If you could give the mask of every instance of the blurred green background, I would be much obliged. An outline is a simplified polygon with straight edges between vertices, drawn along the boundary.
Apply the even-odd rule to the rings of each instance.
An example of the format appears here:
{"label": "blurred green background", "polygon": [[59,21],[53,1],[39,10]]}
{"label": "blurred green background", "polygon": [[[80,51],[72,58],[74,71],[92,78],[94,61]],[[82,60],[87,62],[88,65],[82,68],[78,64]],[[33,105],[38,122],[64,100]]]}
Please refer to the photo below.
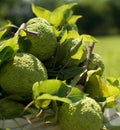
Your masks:
{"label": "blurred green background", "polygon": [[[104,76],[106,77],[111,76],[120,77],[120,26],[120,0],[0,0],[0,28],[8,23],[8,20],[19,27],[22,23],[35,16],[32,12],[31,5],[31,3],[34,3],[35,5],[43,7],[51,11],[55,9],[57,7],[61,5],[73,2],[77,2],[78,4],[73,8],[74,14],[78,15],[82,15],[83,17],[77,21],[77,24],[79,31],[80,34],[89,34],[95,37],[95,38],[100,41],[95,45],[94,51],[102,56],[105,63],[105,69]],[[13,30],[11,31],[15,31],[17,30]]]}

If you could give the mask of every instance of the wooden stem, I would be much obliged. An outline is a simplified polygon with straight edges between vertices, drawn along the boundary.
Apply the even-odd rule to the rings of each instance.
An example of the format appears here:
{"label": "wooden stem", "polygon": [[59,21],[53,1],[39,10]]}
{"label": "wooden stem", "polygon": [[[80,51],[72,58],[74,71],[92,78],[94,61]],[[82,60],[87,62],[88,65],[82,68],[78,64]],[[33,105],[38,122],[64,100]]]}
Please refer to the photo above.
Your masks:
{"label": "wooden stem", "polygon": [[15,35],[19,33],[21,29],[22,30],[23,30],[27,33],[32,34],[38,37],[40,37],[40,33],[38,32],[30,31],[26,30],[26,23],[22,23],[15,34]]}
{"label": "wooden stem", "polygon": [[88,46],[88,51],[87,58],[85,64],[85,65],[86,70],[90,61],[90,59],[94,46],[95,43],[94,42],[90,42]]}
{"label": "wooden stem", "polygon": [[90,61],[90,59],[94,46],[95,43],[94,42],[90,42],[88,46],[88,52],[86,60],[84,63],[85,68],[83,70],[83,74],[80,79],[78,83],[79,84],[83,85],[84,87],[87,77],[87,68]]}

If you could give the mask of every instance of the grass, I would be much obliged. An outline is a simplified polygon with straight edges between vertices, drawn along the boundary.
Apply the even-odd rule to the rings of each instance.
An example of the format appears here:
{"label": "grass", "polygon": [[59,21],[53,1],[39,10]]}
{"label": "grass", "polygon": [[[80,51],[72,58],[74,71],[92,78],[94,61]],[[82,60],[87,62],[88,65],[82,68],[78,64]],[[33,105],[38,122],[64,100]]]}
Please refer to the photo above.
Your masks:
{"label": "grass", "polygon": [[99,40],[99,43],[96,43],[94,48],[93,52],[100,54],[103,59],[105,64],[105,68],[104,75],[106,77],[120,77],[120,36],[116,35],[118,36],[108,36],[96,37],[97,40]]}

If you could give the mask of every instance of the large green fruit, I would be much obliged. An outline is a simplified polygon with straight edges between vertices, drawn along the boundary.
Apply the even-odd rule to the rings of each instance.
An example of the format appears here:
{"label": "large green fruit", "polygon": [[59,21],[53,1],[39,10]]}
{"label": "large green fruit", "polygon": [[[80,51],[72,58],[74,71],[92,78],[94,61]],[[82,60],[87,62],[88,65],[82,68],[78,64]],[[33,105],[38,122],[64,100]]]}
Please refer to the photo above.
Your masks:
{"label": "large green fruit", "polygon": [[[24,52],[27,52],[32,54],[42,61],[46,60],[52,56],[55,52],[57,47],[57,39],[55,34],[48,22],[45,19],[41,18],[32,18],[34,19],[30,19],[26,24],[26,29],[29,31],[38,32],[39,34],[39,36],[35,35],[31,33],[27,33],[27,39],[30,41],[29,46],[31,46],[27,48],[30,48]],[[25,50],[22,48],[26,45],[25,41],[22,41],[22,43],[20,43],[20,49],[21,51]]]}
{"label": "large green fruit", "polygon": [[68,67],[73,66],[77,66],[85,60],[87,55],[87,49],[86,45],[82,42],[81,41],[79,38],[72,38],[65,40],[65,42],[60,45],[60,51],[63,53],[64,57],[61,62],[62,65],[66,65]]}
{"label": "large green fruit", "polygon": [[0,119],[11,119],[17,117],[19,117],[22,113],[24,109],[23,103],[22,105],[21,103],[11,100],[10,100],[6,98],[2,99],[0,101]]}
{"label": "large green fruit", "polygon": [[103,116],[102,113],[101,108],[97,102],[94,99],[87,97],[80,102],[80,103],[75,106],[74,106],[70,104],[64,103],[61,107],[59,113],[59,123],[62,129],[63,130],[100,130],[100,129],[102,125],[103,120]]}
{"label": "large green fruit", "polygon": [[88,70],[95,70],[99,68],[100,66],[101,70],[99,73],[100,76],[103,74],[104,70],[105,67],[104,62],[102,58],[99,54],[93,53],[92,55],[91,53],[90,62],[88,66]]}
{"label": "large green fruit", "polygon": [[33,84],[37,81],[42,81],[47,79],[47,73],[46,69],[41,61],[39,61],[36,57],[31,54],[23,53],[17,53],[12,62],[8,63],[7,63],[1,68],[0,73],[0,84],[2,88],[6,93],[10,94],[14,94],[19,95],[23,97],[27,100],[32,98],[32,88]]}

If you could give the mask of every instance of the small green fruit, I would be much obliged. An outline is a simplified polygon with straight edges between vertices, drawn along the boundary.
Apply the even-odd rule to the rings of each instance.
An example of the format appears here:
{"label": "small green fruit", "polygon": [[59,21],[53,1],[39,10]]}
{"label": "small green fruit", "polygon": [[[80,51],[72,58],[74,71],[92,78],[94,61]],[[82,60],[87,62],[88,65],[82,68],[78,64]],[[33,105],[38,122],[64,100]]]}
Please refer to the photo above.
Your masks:
{"label": "small green fruit", "polygon": [[84,99],[78,104],[76,106],[69,104],[64,103],[61,107],[59,113],[59,123],[62,129],[63,130],[100,130],[100,129],[102,125],[103,120],[103,116],[102,113],[101,108],[95,100],[91,98],[87,97]]}

